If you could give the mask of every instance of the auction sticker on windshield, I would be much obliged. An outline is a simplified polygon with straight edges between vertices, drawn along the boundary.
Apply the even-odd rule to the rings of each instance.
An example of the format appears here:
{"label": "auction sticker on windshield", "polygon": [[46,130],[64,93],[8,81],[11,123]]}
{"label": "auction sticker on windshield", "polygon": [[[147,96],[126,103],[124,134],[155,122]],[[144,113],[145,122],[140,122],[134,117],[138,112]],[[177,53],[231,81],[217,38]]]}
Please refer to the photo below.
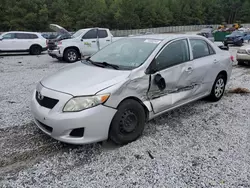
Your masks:
{"label": "auction sticker on windshield", "polygon": [[147,39],[143,42],[147,43],[151,43],[158,44],[162,41],[161,40]]}

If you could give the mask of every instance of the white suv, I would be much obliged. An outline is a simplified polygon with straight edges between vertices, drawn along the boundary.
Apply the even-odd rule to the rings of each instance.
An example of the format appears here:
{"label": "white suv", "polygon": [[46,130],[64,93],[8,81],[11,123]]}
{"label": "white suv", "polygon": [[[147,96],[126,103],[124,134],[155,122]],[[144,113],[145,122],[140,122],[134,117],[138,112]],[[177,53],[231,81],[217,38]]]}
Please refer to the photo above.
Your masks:
{"label": "white suv", "polygon": [[0,52],[28,52],[32,55],[37,55],[41,54],[42,51],[46,51],[47,50],[47,46],[46,39],[39,33],[30,32],[10,31],[12,32],[7,32],[0,35]]}

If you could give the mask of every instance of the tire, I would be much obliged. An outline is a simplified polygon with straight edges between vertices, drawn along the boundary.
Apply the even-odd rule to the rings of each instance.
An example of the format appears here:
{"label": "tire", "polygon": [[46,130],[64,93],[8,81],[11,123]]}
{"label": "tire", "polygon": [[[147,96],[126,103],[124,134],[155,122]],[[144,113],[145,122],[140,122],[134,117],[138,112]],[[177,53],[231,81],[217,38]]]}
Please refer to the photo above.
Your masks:
{"label": "tire", "polygon": [[77,50],[73,49],[74,48],[71,48],[67,49],[64,53],[64,57],[65,61],[69,62],[67,63],[72,63],[77,61],[80,57],[80,56]]}
{"label": "tire", "polygon": [[111,123],[110,129],[109,132],[109,139],[113,142],[118,145],[124,145],[134,141],[142,135],[144,129],[146,117],[144,109],[142,105],[136,101],[131,99],[128,99],[123,102],[119,105],[118,110],[113,119]]}
{"label": "tire", "polygon": [[38,45],[33,45],[35,46],[31,46],[30,49],[30,54],[33,55],[40,55],[42,51],[42,47]]}
{"label": "tire", "polygon": [[210,101],[215,102],[219,101],[222,97],[224,93],[226,84],[226,78],[223,74],[219,74],[216,79],[213,85],[213,87],[209,97],[208,98]]}
{"label": "tire", "polygon": [[242,46],[244,42],[243,39],[241,40],[237,43],[238,46]]}
{"label": "tire", "polygon": [[238,60],[238,65],[240,66],[244,66],[245,65],[244,61],[240,60]]}

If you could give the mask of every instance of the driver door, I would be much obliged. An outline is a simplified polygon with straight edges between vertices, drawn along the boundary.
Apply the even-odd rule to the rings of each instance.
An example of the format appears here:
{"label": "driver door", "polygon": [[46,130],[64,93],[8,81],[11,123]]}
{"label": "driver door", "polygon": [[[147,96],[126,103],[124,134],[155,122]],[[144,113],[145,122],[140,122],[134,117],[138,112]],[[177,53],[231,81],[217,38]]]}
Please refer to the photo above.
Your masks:
{"label": "driver door", "polygon": [[2,40],[0,40],[0,51],[9,51],[14,50],[16,40],[15,37],[15,33],[6,33],[8,34],[4,34],[2,37]]}
{"label": "driver door", "polygon": [[87,33],[82,36],[81,43],[81,53],[82,55],[86,55],[89,56],[98,51],[97,36],[97,29],[92,29],[87,32]]}
{"label": "driver door", "polygon": [[[185,38],[181,39],[175,40],[167,44],[159,53],[156,57],[154,62],[155,64],[155,73],[151,74],[151,83],[150,88],[148,93],[148,97],[153,107],[154,113],[159,113],[166,110],[183,103],[189,99],[192,95],[192,91],[193,89],[191,80],[189,78],[191,77],[193,70],[193,66],[190,60],[190,53],[188,40]],[[165,82],[165,87],[159,89],[159,80]]]}

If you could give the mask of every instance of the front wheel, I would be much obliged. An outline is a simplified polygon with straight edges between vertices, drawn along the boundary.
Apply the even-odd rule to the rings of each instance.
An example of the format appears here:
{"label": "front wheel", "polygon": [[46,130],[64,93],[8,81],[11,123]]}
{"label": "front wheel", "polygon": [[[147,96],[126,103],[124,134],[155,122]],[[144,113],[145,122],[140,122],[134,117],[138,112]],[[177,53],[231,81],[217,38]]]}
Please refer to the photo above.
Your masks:
{"label": "front wheel", "polygon": [[131,99],[128,99],[123,102],[119,105],[118,110],[113,119],[111,123],[111,125],[109,133],[109,139],[115,143],[115,144],[122,145],[127,144],[134,141],[141,136],[144,129],[146,117],[144,109],[142,105],[136,101]]}
{"label": "front wheel", "polygon": [[224,93],[226,84],[226,78],[223,74],[219,74],[216,79],[215,81],[211,92],[209,98],[210,101],[215,102],[219,101],[222,97]]}
{"label": "front wheel", "polygon": [[80,56],[77,50],[73,49],[67,49],[64,54],[64,58],[67,62],[71,63],[76,62],[79,58]]}

